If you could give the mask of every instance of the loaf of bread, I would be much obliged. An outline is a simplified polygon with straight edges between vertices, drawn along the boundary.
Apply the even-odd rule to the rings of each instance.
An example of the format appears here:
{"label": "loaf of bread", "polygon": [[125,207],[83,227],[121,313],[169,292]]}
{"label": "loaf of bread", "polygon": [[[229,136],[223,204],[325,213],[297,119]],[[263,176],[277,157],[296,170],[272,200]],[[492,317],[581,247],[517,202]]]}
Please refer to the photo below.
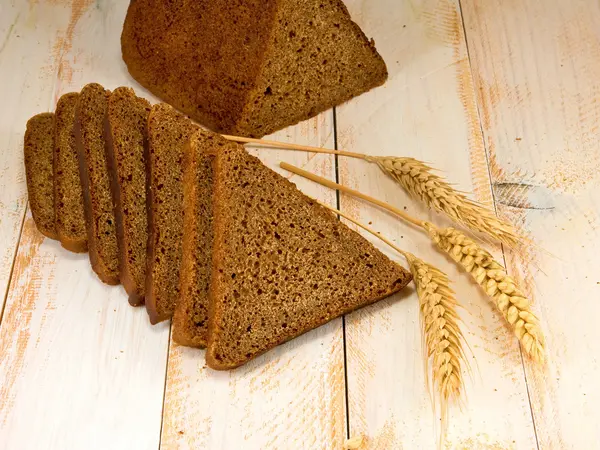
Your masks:
{"label": "loaf of bread", "polygon": [[342,0],[247,0],[242,3],[225,0],[201,0],[186,2],[176,2],[165,0],[137,0],[130,3],[121,37],[122,55],[130,73],[137,81],[153,93],[211,129],[230,134],[259,137],[306,119],[384,83],[387,78],[386,65],[373,44],[352,20]]}
{"label": "loaf of bread", "polygon": [[68,250],[75,252],[87,252],[87,241],[86,222],[84,212],[83,193],[74,133],[75,115],[76,106],[79,98],[79,93],[69,93],[62,96],[57,103],[55,115],[54,136],[55,146],[53,163],[55,194],[54,198],[55,212],[55,221],[57,233],[62,246]]}
{"label": "loaf of bread", "polygon": [[183,182],[182,168],[183,148],[189,137],[200,128],[167,104],[159,104],[152,107],[148,120],[148,149],[147,160],[148,244],[145,301],[150,320],[152,324],[171,318],[177,301],[180,296],[179,276],[182,253],[183,225]]}
{"label": "loaf of bread", "polygon": [[53,239],[58,239],[55,224],[53,159],[54,147],[54,113],[42,113],[31,118],[27,123],[24,138],[24,158],[28,195],[29,205],[35,225],[43,235]]}
{"label": "loaf of bread", "polygon": [[342,315],[386,297],[403,288],[411,279],[411,275],[400,266],[390,260],[359,234],[351,230],[324,208],[303,194],[290,182],[264,165],[240,146],[221,150],[215,158],[213,197],[214,232],[208,342],[206,357],[208,366],[215,369],[235,368],[274,347]]}
{"label": "loaf of bread", "polygon": [[119,284],[119,258],[114,210],[105,146],[104,133],[104,124],[110,92],[97,83],[92,83],[85,86],[80,93],[76,111],[75,130],[76,144],[79,160],[80,172],[83,188],[88,240],[89,255],[92,268],[104,283],[112,285]]}
{"label": "loaf of bread", "polygon": [[109,98],[107,112],[104,124],[106,151],[113,197],[115,205],[115,216],[120,258],[120,280],[129,296],[129,303],[135,306],[144,304],[147,240],[146,183],[145,145],[147,138],[146,126],[151,106],[147,100],[137,97],[132,88],[120,87],[113,91]]}
{"label": "loaf of bread", "polygon": [[213,179],[212,163],[216,154],[222,149],[237,146],[216,134],[200,129],[190,139],[184,148],[183,187],[184,222],[183,229],[182,260],[180,275],[181,292],[173,316],[172,340],[182,345],[202,348],[206,346],[208,326],[209,289],[212,264],[212,242],[213,238],[212,209]]}

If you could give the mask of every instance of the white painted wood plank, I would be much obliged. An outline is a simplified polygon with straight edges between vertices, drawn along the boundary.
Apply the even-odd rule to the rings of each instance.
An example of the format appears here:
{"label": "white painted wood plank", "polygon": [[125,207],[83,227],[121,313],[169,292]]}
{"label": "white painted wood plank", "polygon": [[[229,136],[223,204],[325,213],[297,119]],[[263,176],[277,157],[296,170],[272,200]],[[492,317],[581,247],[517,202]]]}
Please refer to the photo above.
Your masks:
{"label": "white painted wood plank", "polygon": [[[205,366],[204,351],[181,347],[171,342],[169,357],[161,449],[257,449],[283,448],[306,449],[340,449],[346,437],[345,396],[342,321],[338,319],[324,326],[275,349],[237,370],[226,372],[215,372]],[[271,139],[333,148],[333,115],[329,112],[276,134]],[[263,150],[253,152],[272,168],[278,170],[277,163],[283,159],[330,178],[335,179],[335,164],[330,156],[284,151]],[[305,193],[335,206],[335,194],[303,180],[294,177],[294,181]]]}
{"label": "white painted wood plank", "polygon": [[[367,34],[374,37],[377,47],[388,64],[390,78],[385,86],[338,109],[338,142],[341,149],[376,155],[414,156],[439,168],[462,190],[473,191],[479,201],[491,205],[490,186],[458,3],[453,0],[423,0],[410,2],[347,0],[348,7]],[[342,209],[365,223],[373,222],[373,227],[405,248],[446,271],[454,282],[457,297],[465,309],[459,313],[464,322],[463,330],[470,348],[467,352],[473,375],[465,374],[466,408],[450,410],[447,448],[534,448],[536,443],[519,348],[488,300],[452,262],[434,249],[427,237],[393,217],[365,203],[343,196]],[[368,438],[368,449],[410,448],[435,449],[437,441],[434,431],[437,426],[425,386],[419,320],[418,300],[414,292],[407,292],[373,307],[352,314],[346,321],[350,435],[364,433]],[[440,216],[430,214],[416,202],[408,198],[392,180],[385,177],[377,168],[362,161],[340,159],[340,182],[393,204],[420,218],[430,218],[441,226],[448,223]]]}
{"label": "white painted wood plank", "polygon": [[54,35],[56,28],[68,19],[66,15],[55,15],[56,23],[32,23],[28,15],[29,5],[25,2],[1,2],[0,7],[0,97],[2,104],[0,111],[0,312],[5,299],[11,271],[23,220],[27,200],[23,162],[23,138],[26,122],[32,116],[38,113],[48,111],[52,108],[53,81],[50,77],[47,69],[48,57],[52,50],[52,42],[48,37]]}
{"label": "white painted wood plank", "polygon": [[507,1],[494,0],[483,2],[461,0],[489,158],[492,178],[500,211],[515,220],[531,233],[538,245],[509,260],[510,269],[517,273],[531,291],[548,340],[549,362],[546,370],[541,374],[528,364],[526,368],[540,448],[565,449],[600,448],[599,410],[600,396],[598,354],[600,350],[600,329],[596,323],[600,312],[600,218],[600,102],[600,5],[595,0]]}
{"label": "white painted wood plank", "polygon": [[[131,308],[122,287],[106,287],[92,274],[87,255],[70,254],[53,241],[40,237],[29,215],[25,222],[0,332],[0,449],[156,449],[159,445],[168,342],[168,326],[150,327],[145,310]],[[1,54],[0,88],[16,112],[3,108],[1,124],[3,136],[10,135],[10,147],[0,157],[6,159],[7,185],[2,175],[2,195],[14,188],[10,183],[11,177],[16,177],[23,210],[25,201],[21,143],[26,117],[53,107],[56,99],[66,91],[79,91],[86,82],[97,81],[112,89],[120,85],[133,85],[120,58],[119,37],[127,3],[118,1],[93,2],[89,0],[64,1],[17,3],[20,15],[14,32],[23,37],[24,41],[9,41],[10,52]],[[11,67],[19,68],[17,73],[11,73]]]}

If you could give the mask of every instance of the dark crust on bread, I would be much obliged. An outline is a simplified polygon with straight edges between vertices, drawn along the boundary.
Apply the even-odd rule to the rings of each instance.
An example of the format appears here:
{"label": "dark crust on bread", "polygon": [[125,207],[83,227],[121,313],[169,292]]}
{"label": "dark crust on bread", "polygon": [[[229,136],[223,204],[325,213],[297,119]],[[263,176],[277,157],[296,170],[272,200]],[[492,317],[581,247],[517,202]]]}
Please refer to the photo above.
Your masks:
{"label": "dark crust on bread", "polygon": [[[183,193],[181,163],[183,147],[189,138],[199,127],[186,117],[180,114],[167,104],[158,104],[153,106],[148,118],[148,142],[146,153],[148,236],[145,302],[150,321],[153,324],[170,319],[179,295],[179,273],[181,261],[181,241],[177,236],[183,233],[183,201],[178,205],[173,205],[176,210],[168,211],[164,205],[165,200],[177,202]],[[170,139],[168,151],[158,145],[159,138],[163,138],[162,132]],[[155,167],[157,153],[162,164],[170,158],[171,164],[167,169],[163,165]],[[159,222],[165,223],[169,219],[168,229],[160,229]],[[168,198],[163,193],[170,190]]]}
{"label": "dark crust on bread", "polygon": [[[361,236],[336,219],[330,212],[311,199],[299,192],[293,184],[263,166],[270,174],[260,178],[254,178],[257,184],[277,178],[277,192],[273,192],[272,200],[274,204],[295,208],[287,211],[272,229],[268,223],[261,225],[262,235],[266,239],[261,245],[263,255],[256,255],[256,261],[260,259],[259,272],[272,266],[265,266],[274,255],[275,264],[280,264],[277,253],[272,250],[287,238],[285,234],[277,238],[278,226],[287,227],[290,219],[284,216],[291,215],[300,208],[306,210],[302,214],[306,223],[317,224],[330,224],[327,230],[312,229],[312,224],[303,231],[302,240],[306,240],[305,248],[311,252],[321,252],[321,248],[309,243],[316,237],[322,238],[322,248],[330,250],[336,248],[335,256],[319,256],[315,258],[308,253],[307,259],[302,258],[302,264],[311,264],[311,271],[303,271],[307,274],[313,274],[313,264],[328,263],[335,262],[340,265],[336,272],[326,272],[333,277],[330,282],[339,288],[337,298],[304,296],[308,299],[300,308],[313,307],[316,299],[320,309],[312,308],[309,313],[315,317],[300,317],[288,297],[271,304],[266,291],[258,296],[254,295],[254,291],[242,295],[254,297],[235,299],[235,295],[227,297],[234,285],[242,289],[248,286],[249,280],[259,280],[254,272],[247,273],[246,266],[236,260],[231,263],[232,249],[240,242],[225,241],[232,238],[233,230],[237,230],[237,217],[236,213],[243,210],[244,199],[231,196],[238,187],[225,186],[229,183],[240,183],[239,173],[231,173],[231,163],[224,162],[231,152],[222,152],[216,158],[214,164],[214,221],[213,268],[210,288],[209,315],[209,339],[206,356],[208,366],[217,370],[233,369],[277,346],[294,338],[335,318],[376,302],[398,291],[408,284],[413,277],[401,267],[390,260]],[[271,329],[271,325],[256,328],[250,313],[254,312],[256,317],[264,317],[269,306],[273,306],[273,311],[285,313],[286,321],[294,322],[274,337],[270,336],[264,346],[251,345],[254,350],[239,358],[218,356],[229,342],[232,353],[241,352],[240,342],[232,344],[233,335],[246,342],[241,342],[246,350],[253,341],[252,334],[258,332],[259,338]],[[256,158],[247,155],[242,158],[234,159],[235,163],[249,161],[254,166],[260,164]],[[287,248],[284,252],[282,258],[294,258],[294,254],[300,254],[298,249]],[[227,271],[238,266],[243,271],[236,278]],[[278,266],[286,275],[293,274],[296,268],[291,266],[287,268]],[[266,222],[272,220],[272,211],[267,208],[264,213]],[[238,305],[251,305],[247,302],[255,302],[257,306],[254,310],[249,306],[238,309]],[[279,286],[282,295],[287,295],[286,291],[291,284]],[[248,188],[255,196],[264,191],[257,191],[251,183]],[[243,332],[248,322],[252,327],[252,333]],[[362,295],[355,291],[359,277]],[[257,214],[248,215],[248,220],[257,219]],[[329,232],[337,238],[320,236]],[[298,260],[286,259],[291,264],[298,264]],[[321,284],[328,280],[311,278]],[[273,275],[281,283],[281,273]],[[234,211],[225,212],[235,204]],[[305,216],[310,212],[310,223]],[[282,307],[276,306],[277,302],[283,302]],[[232,322],[230,317],[236,317],[237,322]],[[263,281],[256,281],[252,288]],[[228,307],[224,306],[224,301],[228,301]],[[330,288],[323,288],[325,294]],[[301,291],[287,291],[293,294]],[[237,148],[235,152],[245,152]],[[356,280],[347,277],[355,276]],[[364,285],[363,279],[369,283]],[[345,272],[344,279],[340,276]],[[225,318],[226,310],[229,317]],[[347,253],[351,248],[353,253]],[[232,217],[236,222],[231,223]],[[248,248],[252,244],[247,242]],[[239,233],[235,236],[244,236]],[[331,262],[326,263],[329,257]],[[267,274],[264,278],[272,276]],[[314,272],[317,277],[319,272]],[[244,321],[247,316],[249,321]],[[267,285],[261,284],[261,288]]]}
{"label": "dark crust on bread", "polygon": [[54,130],[55,141],[54,160],[53,158],[55,223],[58,236],[62,246],[67,250],[78,253],[83,253],[87,251],[87,236],[82,187],[80,176],[78,158],[75,141],[74,130],[76,104],[79,97],[79,93],[69,93],[62,95],[56,106]]}
{"label": "dark crust on bread", "polygon": [[[75,114],[75,138],[79,161],[80,175],[83,187],[84,209],[86,217],[89,257],[92,268],[102,282],[109,285],[119,285],[119,271],[118,250],[114,212],[106,159],[103,129],[93,131],[99,132],[98,138],[103,142],[92,142],[98,144],[102,151],[102,155],[92,155],[91,141],[84,142],[83,123],[83,109],[91,106],[87,102],[87,91],[91,95],[94,90],[104,95],[100,100],[105,108],[110,92],[94,82],[85,86],[81,91]],[[91,174],[95,169],[92,157],[100,162],[99,170],[107,173],[96,173],[100,180],[95,180],[96,185],[92,186]],[[98,118],[101,127],[104,120],[105,109],[101,110],[102,117]],[[108,227],[106,232],[101,231],[100,224]],[[95,188],[98,192],[93,196],[91,190]],[[106,185],[101,181],[106,174]],[[100,201],[103,197],[108,197],[107,201]],[[89,153],[86,147],[90,147]]]}
{"label": "dark crust on bread", "polygon": [[[147,138],[147,119],[150,109],[150,102],[136,96],[132,88],[119,87],[111,94],[104,122],[104,135],[106,147],[106,152],[115,209],[115,216],[120,258],[120,280],[129,296],[129,303],[133,306],[140,306],[144,304],[145,288],[145,278],[139,279],[140,268],[145,273],[146,262],[147,228],[147,216],[145,200],[146,186],[145,174],[146,170],[144,157]],[[140,142],[131,142],[131,135],[126,136],[128,145],[120,144],[118,156],[116,152],[114,137],[115,133],[135,133],[140,131],[142,135],[141,145],[143,166],[138,168],[140,154],[135,153],[139,148]],[[132,197],[136,181],[143,183],[143,212],[135,204],[136,199]],[[128,122],[122,123],[124,118],[119,116],[119,107],[129,107],[133,117],[127,117]],[[140,250],[136,245],[135,239],[143,239],[143,250],[140,257]],[[137,124],[131,122],[137,118],[142,125],[141,129],[130,129]],[[131,242],[132,237],[125,233],[126,225],[130,234],[137,233]],[[136,176],[141,173],[143,180],[138,180]],[[111,120],[115,120],[115,128],[111,127]],[[127,204],[123,205],[123,195],[125,195]],[[115,108],[114,117],[110,115]],[[127,212],[123,211],[126,206]],[[141,213],[142,217],[137,216]]]}
{"label": "dark crust on bread", "polygon": [[55,223],[54,194],[53,158],[54,150],[54,113],[41,113],[28,120],[24,137],[24,158],[29,204],[33,219],[37,228],[43,235],[52,239],[58,239]]}

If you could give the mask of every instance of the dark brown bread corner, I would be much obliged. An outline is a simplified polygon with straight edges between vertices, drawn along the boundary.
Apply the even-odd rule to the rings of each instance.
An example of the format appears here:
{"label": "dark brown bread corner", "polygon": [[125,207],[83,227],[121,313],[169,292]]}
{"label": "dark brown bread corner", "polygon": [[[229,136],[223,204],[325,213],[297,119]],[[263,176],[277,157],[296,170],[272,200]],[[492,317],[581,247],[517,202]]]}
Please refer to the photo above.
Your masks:
{"label": "dark brown bread corner", "polygon": [[110,184],[104,137],[104,123],[110,92],[98,84],[92,83],[85,86],[80,93],[75,116],[75,138],[79,161],[80,174],[83,188],[90,261],[93,269],[103,283],[113,285],[119,284],[119,259],[116,226],[114,214],[114,207]]}
{"label": "dark brown bread corner", "polygon": [[328,211],[303,194],[291,183],[238,146],[233,149],[225,149],[216,156],[213,168],[215,180],[213,198],[214,232],[208,342],[206,357],[209,367],[220,370],[235,368],[272,348],[353,310],[371,304],[400,290],[411,280],[411,275],[400,266],[390,260],[359,234],[351,230]]}
{"label": "dark brown bread corner", "polygon": [[224,148],[233,147],[237,145],[212,132],[199,129],[190,139],[184,149],[183,187],[184,191],[184,214],[182,260],[180,275],[181,291],[173,316],[173,340],[181,345],[202,348],[206,346],[207,340],[209,300],[208,294],[211,276],[213,227],[212,222],[212,202],[213,186],[212,165],[215,155]]}
{"label": "dark brown bread corner", "polygon": [[58,239],[55,223],[54,200],[54,185],[53,164],[54,142],[54,113],[41,113],[28,120],[24,137],[24,159],[28,194],[29,206],[36,226],[43,235],[52,239]]}
{"label": "dark brown bread corner", "polygon": [[182,254],[183,224],[183,179],[182,168],[183,148],[189,137],[200,128],[188,118],[178,113],[167,104],[153,105],[148,118],[148,148],[146,158],[148,229],[148,235],[145,302],[151,323],[155,324],[171,317],[180,294],[179,276]]}
{"label": "dark brown bread corner", "polygon": [[104,133],[108,166],[115,209],[114,210],[118,240],[120,263],[120,280],[129,296],[130,305],[138,306],[143,304],[145,291],[146,253],[148,231],[147,227],[145,143],[147,138],[147,121],[151,106],[147,100],[137,97],[132,88],[120,87],[113,91],[109,98],[107,111],[104,122]]}
{"label": "dark brown bread corner", "polygon": [[78,158],[75,142],[74,128],[75,120],[75,110],[79,97],[79,93],[69,93],[63,95],[59,100],[56,107],[54,126],[54,139],[55,145],[53,166],[55,191],[54,192],[55,218],[56,231],[62,246],[68,250],[78,252],[87,252],[87,236],[84,209],[82,185],[80,176]]}
{"label": "dark brown bread corner", "polygon": [[384,83],[387,78],[386,66],[374,45],[353,21],[341,0],[246,0],[243,7],[226,0],[199,1],[182,3],[163,0],[137,0],[130,3],[121,38],[122,55],[130,73],[143,86],[201,123],[215,131],[259,137],[306,119]]}

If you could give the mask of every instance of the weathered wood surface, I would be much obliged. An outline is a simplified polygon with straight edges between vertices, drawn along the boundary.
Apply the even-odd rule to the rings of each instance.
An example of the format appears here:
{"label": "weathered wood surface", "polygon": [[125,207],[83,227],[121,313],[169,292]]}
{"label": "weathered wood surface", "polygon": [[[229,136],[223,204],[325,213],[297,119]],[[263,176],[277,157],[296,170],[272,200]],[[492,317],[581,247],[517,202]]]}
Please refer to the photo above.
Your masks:
{"label": "weathered wood surface", "polygon": [[[192,449],[341,448],[347,435],[365,434],[368,449],[435,448],[437,421],[425,388],[417,298],[412,290],[347,317],[336,321],[291,342],[234,372],[216,373],[205,368],[202,351],[181,348],[170,342],[168,325],[150,327],[143,309],[131,309],[121,287],[105,287],[95,278],[85,255],[72,255],[37,233],[27,207],[21,143],[26,120],[36,113],[53,109],[58,96],[94,80],[112,88],[125,84],[152,98],[129,77],[120,58],[119,37],[127,2],[79,0],[9,0],[0,5],[0,304],[4,304],[0,327],[0,449]],[[530,291],[548,339],[549,363],[543,372],[532,367],[490,303],[450,261],[434,249],[423,234],[368,204],[341,195],[341,208],[450,274],[461,303],[471,373],[464,372],[467,398],[463,410],[451,409],[447,448],[467,449],[600,448],[598,421],[598,313],[600,258],[598,177],[600,172],[599,129],[600,6],[592,0],[507,0],[345,0],[354,18],[375,41],[391,72],[387,85],[273,137],[286,141],[334,147],[366,153],[416,156],[443,170],[449,179],[529,233],[537,244],[516,254],[494,250]],[[272,168],[282,159],[359,189],[442,225],[449,223],[407,197],[375,167],[361,161],[339,158],[337,174],[333,157],[253,149]],[[307,193],[335,206],[336,194],[294,176],[293,180]],[[401,257],[377,243],[386,253],[402,262]]]}

